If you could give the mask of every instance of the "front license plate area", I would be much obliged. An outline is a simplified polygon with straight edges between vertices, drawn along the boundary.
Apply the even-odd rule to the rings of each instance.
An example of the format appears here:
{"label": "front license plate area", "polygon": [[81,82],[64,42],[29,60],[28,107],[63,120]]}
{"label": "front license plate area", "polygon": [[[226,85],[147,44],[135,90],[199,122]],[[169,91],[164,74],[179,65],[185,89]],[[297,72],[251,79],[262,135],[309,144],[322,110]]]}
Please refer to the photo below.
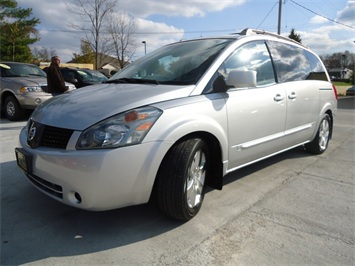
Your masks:
{"label": "front license plate area", "polygon": [[17,164],[26,174],[31,174],[32,172],[32,155],[25,151],[24,149],[20,148],[15,148],[15,152],[16,156]]}

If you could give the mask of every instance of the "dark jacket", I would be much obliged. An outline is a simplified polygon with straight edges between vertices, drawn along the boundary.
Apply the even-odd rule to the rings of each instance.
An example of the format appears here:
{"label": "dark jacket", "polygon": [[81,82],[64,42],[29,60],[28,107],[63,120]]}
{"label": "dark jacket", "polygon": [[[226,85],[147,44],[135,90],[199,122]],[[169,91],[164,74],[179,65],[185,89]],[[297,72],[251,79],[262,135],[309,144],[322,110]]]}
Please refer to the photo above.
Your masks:
{"label": "dark jacket", "polygon": [[65,82],[63,77],[59,69],[59,68],[60,67],[55,64],[51,63],[47,70],[47,80],[48,92],[51,93],[61,93],[65,92],[68,88],[65,86]]}

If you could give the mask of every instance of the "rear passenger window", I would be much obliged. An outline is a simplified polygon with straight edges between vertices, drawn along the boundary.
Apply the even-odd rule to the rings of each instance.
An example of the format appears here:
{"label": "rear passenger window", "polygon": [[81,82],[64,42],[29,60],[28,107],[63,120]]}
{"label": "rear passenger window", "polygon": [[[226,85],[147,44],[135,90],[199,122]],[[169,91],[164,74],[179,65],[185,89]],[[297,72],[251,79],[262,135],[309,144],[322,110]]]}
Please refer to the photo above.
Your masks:
{"label": "rear passenger window", "polygon": [[275,83],[275,77],[273,68],[270,56],[267,47],[263,41],[254,41],[246,44],[237,49],[224,63],[224,70],[227,74],[233,70],[253,70],[257,72],[257,86],[263,86]]}
{"label": "rear passenger window", "polygon": [[307,57],[304,55],[304,50],[296,46],[284,43],[272,41],[268,41],[267,43],[270,49],[271,55],[276,67],[278,74],[278,82],[287,82],[300,80],[304,80],[308,79],[311,72],[311,67]]}
{"label": "rear passenger window", "polygon": [[310,63],[311,67],[311,71],[307,79],[312,80],[321,80],[328,81],[326,74],[326,71],[323,65],[319,59],[313,54],[310,52],[306,50],[304,51]]}

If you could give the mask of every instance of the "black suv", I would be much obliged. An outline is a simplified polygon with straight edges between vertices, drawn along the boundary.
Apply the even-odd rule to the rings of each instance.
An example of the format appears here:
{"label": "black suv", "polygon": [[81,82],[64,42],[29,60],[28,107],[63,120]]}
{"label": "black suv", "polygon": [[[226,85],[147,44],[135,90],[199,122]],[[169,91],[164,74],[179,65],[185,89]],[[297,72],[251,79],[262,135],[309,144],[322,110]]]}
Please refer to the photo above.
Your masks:
{"label": "black suv", "polygon": [[79,88],[95,84],[101,83],[107,80],[108,79],[105,75],[100,72],[95,70],[85,69],[74,68],[62,67],[60,70],[63,76],[65,81],[73,84],[78,88]]}

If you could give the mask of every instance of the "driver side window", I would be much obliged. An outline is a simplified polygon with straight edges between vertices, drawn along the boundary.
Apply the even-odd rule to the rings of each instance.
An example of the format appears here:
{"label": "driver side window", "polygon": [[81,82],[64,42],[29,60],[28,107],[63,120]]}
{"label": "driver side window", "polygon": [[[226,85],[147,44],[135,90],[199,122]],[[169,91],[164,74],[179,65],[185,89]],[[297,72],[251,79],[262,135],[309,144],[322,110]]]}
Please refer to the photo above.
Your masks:
{"label": "driver side window", "polygon": [[223,67],[223,71],[228,75],[231,71],[236,70],[249,70],[256,71],[256,75],[257,87],[275,84],[275,76],[269,52],[266,45],[263,41],[254,41],[246,44],[238,48],[225,62]]}
{"label": "driver side window", "polygon": [[225,89],[227,85],[224,85],[221,81],[222,79],[226,80],[229,75],[232,71],[256,71],[256,86],[259,87],[275,84],[275,75],[272,63],[269,52],[264,41],[256,41],[247,43],[236,49],[222,64],[205,89],[205,93],[212,92],[216,92],[223,91],[223,86]]}

